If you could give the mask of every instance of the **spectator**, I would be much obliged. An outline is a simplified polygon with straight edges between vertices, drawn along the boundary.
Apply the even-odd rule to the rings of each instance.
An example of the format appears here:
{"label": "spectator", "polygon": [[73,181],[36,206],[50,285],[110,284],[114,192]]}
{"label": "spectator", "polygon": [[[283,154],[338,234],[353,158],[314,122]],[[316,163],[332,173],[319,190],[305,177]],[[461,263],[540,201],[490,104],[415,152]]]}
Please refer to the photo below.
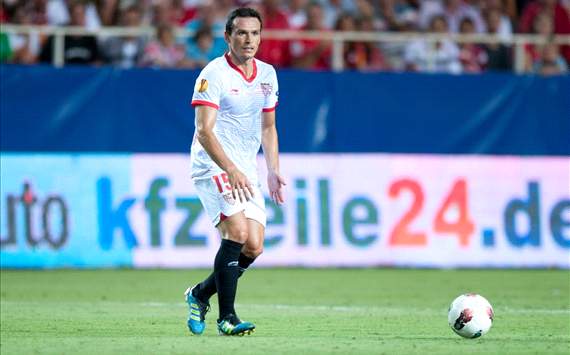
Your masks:
{"label": "spectator", "polygon": [[[513,24],[517,21],[519,12],[517,2],[519,2],[519,0],[488,0],[489,4],[490,3],[496,2],[494,1],[500,2],[500,6],[502,10],[502,13],[506,15],[512,24]],[[522,0],[525,1],[527,0]]]}
{"label": "spectator", "polygon": [[[343,49],[343,53],[344,67],[348,69],[358,69],[362,68],[366,65],[363,51],[361,49],[358,42],[349,41],[344,43]],[[352,15],[348,13],[342,13],[338,18],[334,28],[336,31],[340,31],[351,32],[356,31],[356,26],[355,21]]]}
{"label": "spectator", "polygon": [[71,7],[77,2],[81,2],[85,9],[85,23],[84,27],[89,30],[94,31],[101,27],[101,21],[96,7],[93,0],[89,1],[75,0],[48,0],[46,7],[46,12],[47,22],[51,25],[56,25],[61,26],[69,23],[71,19]]}
{"label": "spectator", "polygon": [[[213,47],[212,52],[218,54],[215,56],[221,56],[227,49],[227,45],[223,37],[223,34],[225,30],[225,24],[224,20],[218,17],[217,11],[215,3],[209,0],[204,0],[202,4],[198,8],[197,13],[197,17],[187,23],[186,28],[195,33],[201,28],[206,27],[210,28],[214,36]],[[193,45],[193,38],[188,38],[187,46]]]}
{"label": "spectator", "polygon": [[12,59],[13,53],[10,44],[9,38],[7,34],[3,32],[0,32],[0,63],[8,62]]}
{"label": "spectator", "polygon": [[422,3],[422,7],[420,11],[420,26],[425,27],[426,21],[436,15],[441,15],[445,16],[448,27],[451,33],[455,33],[459,32],[459,25],[462,18],[467,17],[472,19],[477,33],[483,33],[485,29],[482,17],[478,9],[462,0],[444,0],[440,2],[438,1],[429,0]]}
{"label": "spectator", "polygon": [[[380,20],[385,31],[417,31],[419,27],[419,17],[418,6],[414,1],[408,0],[379,0],[379,6]],[[379,44],[385,61],[385,66],[395,70],[405,70],[405,64],[403,59],[405,50],[408,45],[404,42],[385,42]]]}
{"label": "spectator", "polygon": [[535,19],[542,13],[547,14],[553,22],[554,28],[554,33],[563,34],[570,33],[570,16],[567,9],[566,9],[556,0],[535,0],[528,3],[523,10],[519,22],[519,30],[524,33],[532,32]]}
{"label": "spectator", "polygon": [[30,20],[32,24],[39,25],[48,25],[47,10],[47,0],[33,0],[29,9]]}
{"label": "spectator", "polygon": [[[487,54],[479,44],[473,43],[462,43],[460,46],[459,58],[464,72],[471,73],[479,73],[483,71],[487,63],[488,59]],[[475,27],[471,18],[467,17],[460,22],[460,33],[468,35],[475,33]]]}
{"label": "spectator", "polygon": [[328,29],[333,29],[339,16],[344,13],[348,13],[353,14],[355,9],[353,4],[350,1],[348,5],[347,2],[342,0],[324,0],[322,3],[323,14],[323,18],[324,26]]}
{"label": "spectator", "polygon": [[[483,4],[485,5],[483,15],[487,32],[495,34],[503,40],[509,43],[512,38],[513,31],[511,21],[508,15],[505,14],[505,8],[501,0],[486,0]],[[490,31],[488,27],[488,18],[490,12],[494,12],[494,16],[499,15],[498,25],[494,26],[494,31]]]}
{"label": "spectator", "polygon": [[[307,39],[303,40],[296,40],[291,42],[292,65],[297,68],[320,70],[330,69],[331,65],[330,61],[331,51],[330,41],[322,40]],[[321,31],[326,30],[323,20],[323,13],[322,6],[317,2],[311,2],[307,8],[307,24],[301,29],[308,31]]]}
{"label": "spectator", "polygon": [[174,20],[177,26],[185,26],[188,22],[196,17],[197,13],[197,8],[195,7],[186,6],[184,0],[172,0],[172,4]]}
{"label": "spectator", "polygon": [[[512,67],[511,51],[509,47],[503,43],[493,43],[484,45],[484,48],[487,54],[488,59],[487,66],[487,70],[494,71],[510,71]],[[489,34],[498,34],[501,22],[501,12],[497,9],[491,9],[486,12],[485,21],[486,19],[486,27]]]}
{"label": "spectator", "polygon": [[[96,38],[91,35],[66,35],[64,38],[64,50],[63,57],[65,64],[96,64],[99,60],[99,52]],[[73,2],[70,6],[71,19],[69,24],[70,26],[85,27],[85,23],[86,10],[85,5],[81,2]],[[54,39],[51,35],[45,44],[42,48],[40,54],[40,61],[50,63],[53,61],[53,53]]]}
{"label": "spectator", "polygon": [[[126,36],[122,37],[114,36],[106,40],[101,47],[102,56],[105,62],[106,63],[125,68],[130,68],[135,66],[141,59],[146,43],[146,38],[139,36]],[[141,14],[139,8],[135,6],[132,6],[123,10],[121,18],[120,25],[124,27],[135,28],[140,27],[141,23]]]}
{"label": "spectator", "polygon": [[380,0],[380,11],[382,20],[386,29],[390,31],[413,31],[417,29],[418,16],[418,12],[407,0]]}
{"label": "spectator", "polygon": [[172,68],[189,66],[186,60],[183,46],[176,43],[172,27],[166,24],[158,26],[157,31],[157,39],[148,43],[148,44],[145,48],[143,57],[141,61],[141,65],[165,68]]}
{"label": "spectator", "polygon": [[86,23],[85,27],[91,31],[96,31],[101,28],[102,25],[97,6],[97,2],[102,0],[81,0],[84,2],[86,10]]}
{"label": "spectator", "polygon": [[556,75],[565,74],[568,70],[567,65],[565,61],[559,52],[559,46],[555,44],[550,41],[542,47],[540,52],[540,56],[533,66],[533,71],[542,75]]}
{"label": "spectator", "polygon": [[358,18],[368,18],[373,19],[372,23],[373,23],[375,28],[379,29],[377,25],[378,20],[375,12],[375,8],[372,5],[369,0],[356,0],[354,1],[356,8],[355,17]]}
{"label": "spectator", "polygon": [[[376,48],[372,42],[366,42],[350,41],[344,43],[343,50],[344,68],[363,71],[383,69],[383,59],[381,53],[378,48]],[[335,26],[335,30],[340,31],[346,31],[367,30],[365,23],[371,23],[365,19],[358,21],[359,29],[357,26],[355,19],[348,12],[340,15]]]}
{"label": "spectator", "polygon": [[[33,64],[37,62],[42,44],[46,40],[36,30],[32,30],[27,33],[17,33],[9,35],[9,40],[13,54],[11,59],[13,63],[22,64]],[[31,6],[21,5],[15,9],[13,16],[13,22],[18,25],[33,25]]]}
{"label": "spectator", "polygon": [[114,25],[117,21],[117,8],[118,10],[120,0],[105,0],[101,1],[98,1],[98,11],[100,18],[102,26],[110,26]]}
{"label": "spectator", "polygon": [[187,47],[186,55],[190,62],[192,62],[196,67],[202,68],[206,66],[206,64],[220,55],[221,54],[217,53],[213,45],[214,43],[214,38],[211,29],[208,27],[201,27],[196,33],[193,41]]}
{"label": "spectator", "polygon": [[152,23],[158,26],[165,24],[169,24],[171,26],[184,26],[198,15],[198,8],[196,3],[191,4],[191,6],[186,5],[185,0],[159,0],[153,2],[152,10],[153,10],[152,18]]}
{"label": "spectator", "polygon": [[[375,42],[365,41],[359,43],[359,49],[362,53],[365,65],[358,69],[368,71],[376,71],[389,69],[389,65],[387,63],[382,52]],[[370,32],[375,31],[375,19],[368,17],[362,17],[356,20],[357,31]]]}
{"label": "spectator", "polygon": [[[307,0],[290,0],[287,7],[286,14],[289,26],[294,29],[298,29],[303,27],[306,23],[307,19],[305,10],[307,5]],[[273,0],[269,2],[274,2],[276,7],[280,2]],[[265,1],[266,4],[269,1]]]}
{"label": "spectator", "polygon": [[[570,10],[566,8],[556,0],[536,0],[527,4],[524,9],[520,19],[519,26],[520,31],[524,33],[531,32],[533,31],[536,18],[542,14],[546,14],[552,23],[553,27],[553,33],[558,34],[570,34]],[[561,48],[561,53],[568,63],[570,63],[570,46],[566,45]]]}
{"label": "spectator", "polygon": [[[459,49],[456,44],[447,39],[433,43],[422,40],[417,40],[410,43],[406,48],[404,56],[405,63],[408,70],[423,72],[430,72],[451,73],[456,74],[461,72],[461,65],[459,61]],[[430,23],[430,32],[438,33],[442,34],[449,33],[446,18],[441,15],[434,17]]]}
{"label": "spectator", "polygon": [[70,14],[65,0],[48,0],[47,7],[46,12],[47,10],[47,20],[50,25],[62,26],[68,24],[70,21]]}
{"label": "spectator", "polygon": [[8,17],[7,13],[5,9],[5,5],[4,5],[3,1],[0,0],[0,23],[3,23],[8,21]]}
{"label": "spectator", "polygon": [[[214,16],[216,20],[214,21],[219,22],[225,24],[228,14],[236,7],[235,0],[215,0],[214,3],[215,4],[214,9]],[[203,1],[210,1],[208,0],[200,0]]]}
{"label": "spectator", "polygon": [[[549,38],[553,35],[553,24],[550,16],[546,13],[542,13],[535,17],[534,21],[533,30],[535,34],[542,35],[544,39]],[[541,47],[534,44],[528,44],[524,45],[525,55],[525,71],[532,71],[535,62],[539,59]]]}
{"label": "spectator", "polygon": [[[286,67],[290,66],[291,59],[290,48],[290,42],[286,40],[262,39],[257,55],[260,60],[270,63],[276,67]],[[263,30],[286,30],[290,28],[286,13],[278,8],[279,2],[276,0],[265,0],[262,7],[260,9],[263,19]]]}
{"label": "spectator", "polygon": [[177,17],[177,12],[172,3],[172,0],[161,0],[153,3],[153,15],[152,24],[156,26],[164,25],[173,26],[177,26],[179,21]]}

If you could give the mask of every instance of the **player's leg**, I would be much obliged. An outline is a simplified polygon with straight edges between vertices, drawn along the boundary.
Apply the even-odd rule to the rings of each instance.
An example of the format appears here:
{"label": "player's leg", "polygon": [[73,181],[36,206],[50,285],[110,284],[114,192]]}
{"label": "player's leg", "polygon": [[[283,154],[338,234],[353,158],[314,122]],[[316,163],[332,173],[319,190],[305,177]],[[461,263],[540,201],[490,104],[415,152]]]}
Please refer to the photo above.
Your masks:
{"label": "player's leg", "polygon": [[[195,181],[196,189],[206,211],[220,231],[223,239],[220,247],[229,245],[233,243],[223,242],[224,238],[228,240],[236,239],[230,235],[239,235],[239,232],[230,230],[226,226],[233,225],[232,221],[238,217],[232,217],[244,210],[246,218],[257,220],[259,225],[253,228],[254,236],[246,248],[240,248],[248,253],[242,256],[241,251],[238,257],[238,263],[244,269],[248,267],[256,256],[261,252],[263,243],[263,234],[258,231],[260,226],[264,226],[266,218],[263,194],[256,185],[255,198],[243,205],[227,199],[227,192],[219,192],[217,185],[211,180]],[[209,306],[209,299],[217,290],[216,282],[217,270],[215,269],[205,280],[187,291],[187,300],[190,306],[190,315],[188,323],[190,330],[196,334],[202,333],[205,326],[204,318]],[[196,306],[194,312],[200,315],[200,321],[192,320],[192,303]],[[228,311],[221,311],[222,315]],[[240,273],[238,267],[238,278]],[[231,219],[225,216],[232,216]],[[252,327],[252,323],[247,323]]]}
{"label": "player's leg", "polygon": [[[264,232],[265,227],[255,220],[248,219],[249,230],[250,234],[240,253],[238,260],[238,276],[239,278],[263,251]],[[215,280],[215,274],[213,271],[206,279],[191,289],[193,295],[204,302],[209,302],[209,300],[217,291]]]}
{"label": "player's leg", "polygon": [[[248,222],[250,234],[245,244],[242,249],[238,259],[238,279],[263,251],[264,226],[254,220],[248,219]],[[206,303],[210,301],[209,300],[217,291],[215,280],[215,274],[213,271],[206,279],[190,290],[194,296]]]}
{"label": "player's leg", "polygon": [[[264,206],[264,200],[261,191],[256,191],[258,197],[248,201],[244,213],[247,225],[247,238],[238,257],[238,278],[255,259],[262,253],[266,218]],[[236,335],[251,334],[255,327],[252,323],[246,322],[241,322],[236,316],[233,321],[222,318],[218,323],[218,329],[220,334],[229,335]],[[220,285],[218,282],[218,294],[220,297]]]}
{"label": "player's leg", "polygon": [[[242,249],[238,259],[238,279],[263,251],[263,245],[265,228],[260,222],[251,219],[247,219],[249,234],[248,238]],[[206,279],[187,291],[192,293],[193,296],[202,302],[209,304],[209,300],[217,291],[214,272],[212,272]]]}
{"label": "player's leg", "polygon": [[249,235],[247,240],[243,247],[239,257],[239,275],[240,277],[255,260],[259,256],[262,254],[263,250],[264,237],[265,229],[264,225],[258,221],[253,219],[247,219]]}
{"label": "player's leg", "polygon": [[244,213],[242,212],[228,217],[217,226],[222,236],[222,242],[214,263],[214,273],[218,297],[219,309],[218,329],[221,335],[239,335],[248,334],[256,327],[248,322],[241,322],[237,316],[234,306],[239,272],[239,258],[241,251],[249,236],[248,223]]}
{"label": "player's leg", "polygon": [[238,261],[241,250],[248,237],[248,225],[244,213],[240,212],[227,218],[217,226],[222,236],[221,245],[214,262],[214,272],[219,301],[220,315],[221,319],[230,314],[235,314],[234,303],[235,295],[237,287],[237,279],[239,272],[238,265]]}
{"label": "player's leg", "polygon": [[[222,240],[216,258],[219,262],[214,264],[214,272],[204,281],[186,290],[185,295],[189,308],[188,327],[193,334],[202,334],[205,328],[205,316],[209,309],[209,299],[216,291],[216,277],[217,271],[216,264],[220,264],[229,254],[231,258],[232,242],[239,245],[234,247],[238,250],[236,261],[237,261],[243,242],[239,242],[240,234],[232,231],[233,238],[226,237],[227,241]],[[246,231],[246,233],[240,237],[245,241],[247,233],[247,226],[242,212],[245,208],[244,204],[229,198],[231,191],[220,191],[213,178],[211,179],[194,180],[194,184],[198,195],[205,210],[215,226],[220,226],[226,217],[241,214],[244,221],[242,229]],[[235,238],[239,238],[237,242],[230,240]]]}
{"label": "player's leg", "polygon": [[[239,272],[239,278],[263,251],[263,246],[266,220],[265,205],[263,194],[258,186],[254,186],[255,197],[247,203],[244,211],[245,215],[248,220],[248,227],[249,235],[247,241],[243,247],[238,260]],[[203,300],[207,300],[216,293],[215,276],[213,272],[206,280],[199,284],[195,292],[197,296]]]}
{"label": "player's leg", "polygon": [[240,255],[239,261],[240,277],[245,271],[263,251],[264,237],[266,221],[265,200],[259,185],[255,185],[254,198],[247,202],[244,212],[248,222],[249,235]]}

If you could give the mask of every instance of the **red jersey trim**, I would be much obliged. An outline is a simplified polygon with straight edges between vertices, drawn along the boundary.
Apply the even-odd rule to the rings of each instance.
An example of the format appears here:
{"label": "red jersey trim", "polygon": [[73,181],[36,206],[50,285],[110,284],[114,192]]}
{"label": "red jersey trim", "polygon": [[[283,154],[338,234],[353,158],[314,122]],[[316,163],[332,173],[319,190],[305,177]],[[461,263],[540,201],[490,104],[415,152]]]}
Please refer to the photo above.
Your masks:
{"label": "red jersey trim", "polygon": [[265,112],[270,112],[275,111],[276,107],[277,107],[278,103],[276,103],[275,106],[274,106],[270,108],[263,108],[262,111]]}
{"label": "red jersey trim", "polygon": [[243,71],[232,62],[230,57],[228,53],[225,53],[225,57],[230,67],[237,71],[243,77],[246,82],[250,83],[256,78],[257,72],[257,67],[255,59],[253,59],[253,72],[250,78],[248,79]]}
{"label": "red jersey trim", "polygon": [[193,100],[191,103],[192,106],[196,106],[201,105],[208,106],[214,108],[218,110],[219,108],[219,106],[211,102],[203,100]]}

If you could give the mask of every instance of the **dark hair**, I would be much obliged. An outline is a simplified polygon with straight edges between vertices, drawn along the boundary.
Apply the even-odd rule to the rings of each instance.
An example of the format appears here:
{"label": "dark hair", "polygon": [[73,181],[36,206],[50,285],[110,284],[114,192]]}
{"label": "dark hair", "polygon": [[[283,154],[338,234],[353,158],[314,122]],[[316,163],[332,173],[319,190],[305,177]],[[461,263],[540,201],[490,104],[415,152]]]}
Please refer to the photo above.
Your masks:
{"label": "dark hair", "polygon": [[461,18],[460,23],[460,28],[465,24],[475,25],[473,19],[468,16],[464,16],[466,17]]}
{"label": "dark hair", "polygon": [[161,24],[160,23],[157,27],[156,25],[156,36],[160,38],[162,35],[163,34],[169,32],[173,34],[173,28],[169,24],[165,23]]}
{"label": "dark hair", "polygon": [[430,30],[431,28],[435,23],[437,21],[441,21],[447,26],[448,26],[448,22],[446,17],[444,15],[440,14],[436,14],[431,17],[429,21],[429,26]]}
{"label": "dark hair", "polygon": [[228,34],[232,33],[234,25],[233,22],[235,18],[240,17],[253,17],[258,19],[260,23],[260,29],[263,25],[261,15],[255,9],[243,7],[244,8],[238,8],[232,11],[228,17],[226,24],[225,32]]}
{"label": "dark hair", "polygon": [[196,42],[196,43],[203,37],[213,37],[212,31],[211,27],[207,26],[202,26],[195,32],[194,37],[194,42]]}

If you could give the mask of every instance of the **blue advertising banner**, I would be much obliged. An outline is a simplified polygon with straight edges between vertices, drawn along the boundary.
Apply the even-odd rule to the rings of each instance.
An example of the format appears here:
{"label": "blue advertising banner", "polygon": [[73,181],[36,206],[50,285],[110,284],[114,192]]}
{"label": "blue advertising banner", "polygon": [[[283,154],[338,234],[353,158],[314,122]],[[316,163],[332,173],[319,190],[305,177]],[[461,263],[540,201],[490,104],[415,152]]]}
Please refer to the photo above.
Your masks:
{"label": "blue advertising banner", "polygon": [[[284,70],[278,73],[280,84],[280,102],[277,111],[281,150],[285,152],[359,152],[519,155],[570,155],[570,143],[568,137],[570,130],[570,76],[549,77],[496,74],[454,76],[421,74],[300,72]],[[194,112],[189,104],[198,71],[70,67],[60,69],[38,66],[30,67],[3,65],[0,87],[1,150],[15,152],[187,152],[194,132]]]}

